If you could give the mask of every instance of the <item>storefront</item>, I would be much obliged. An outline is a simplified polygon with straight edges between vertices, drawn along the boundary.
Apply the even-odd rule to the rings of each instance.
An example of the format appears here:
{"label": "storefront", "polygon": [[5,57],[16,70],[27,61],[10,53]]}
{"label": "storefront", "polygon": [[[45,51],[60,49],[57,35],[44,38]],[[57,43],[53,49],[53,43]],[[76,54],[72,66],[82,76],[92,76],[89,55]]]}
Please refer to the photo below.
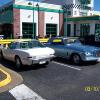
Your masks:
{"label": "storefront", "polygon": [[67,18],[66,17],[65,22],[67,22],[67,36],[80,36],[95,35],[96,33],[100,33],[100,16],[97,15],[95,16],[96,15],[92,16],[78,17]]}
{"label": "storefront", "polygon": [[61,33],[62,35],[64,34],[63,17],[63,11],[60,5],[55,5],[46,3],[34,2],[30,1],[26,1],[20,0],[21,1],[12,2],[5,6],[0,9],[1,14],[0,15],[0,32],[6,36],[5,38],[20,38],[18,37],[25,38],[32,38],[41,37],[39,38],[54,36],[59,36]]}

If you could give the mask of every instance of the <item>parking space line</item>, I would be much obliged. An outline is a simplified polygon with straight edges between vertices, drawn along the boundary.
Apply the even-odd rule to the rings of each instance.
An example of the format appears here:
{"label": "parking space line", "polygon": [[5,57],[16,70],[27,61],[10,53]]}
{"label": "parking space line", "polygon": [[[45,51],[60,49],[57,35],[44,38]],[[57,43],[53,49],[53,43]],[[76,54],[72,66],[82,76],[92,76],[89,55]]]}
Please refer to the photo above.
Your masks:
{"label": "parking space line", "polygon": [[72,69],[79,70],[79,71],[82,70],[82,69],[75,67],[70,66],[65,64],[53,61],[53,63],[58,64],[62,66],[64,66]]}
{"label": "parking space line", "polygon": [[9,91],[14,97],[16,100],[47,100],[45,99],[44,99],[36,93],[26,86],[27,85],[22,84],[18,86],[17,86]]}

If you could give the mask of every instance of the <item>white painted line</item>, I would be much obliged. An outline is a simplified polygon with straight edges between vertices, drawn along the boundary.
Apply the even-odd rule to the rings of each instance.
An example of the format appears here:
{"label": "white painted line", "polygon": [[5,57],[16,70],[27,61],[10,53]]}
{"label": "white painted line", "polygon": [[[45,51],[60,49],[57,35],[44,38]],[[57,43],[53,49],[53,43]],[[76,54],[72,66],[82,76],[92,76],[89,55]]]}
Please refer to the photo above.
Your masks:
{"label": "white painted line", "polygon": [[64,64],[53,61],[53,63],[60,64],[58,65],[64,66],[70,68],[77,70],[82,70],[82,69],[75,67],[74,67]]}
{"label": "white painted line", "polygon": [[22,84],[18,86],[17,86],[9,91],[15,98],[17,100],[47,100],[45,99],[44,99],[36,93],[26,86],[27,85]]}

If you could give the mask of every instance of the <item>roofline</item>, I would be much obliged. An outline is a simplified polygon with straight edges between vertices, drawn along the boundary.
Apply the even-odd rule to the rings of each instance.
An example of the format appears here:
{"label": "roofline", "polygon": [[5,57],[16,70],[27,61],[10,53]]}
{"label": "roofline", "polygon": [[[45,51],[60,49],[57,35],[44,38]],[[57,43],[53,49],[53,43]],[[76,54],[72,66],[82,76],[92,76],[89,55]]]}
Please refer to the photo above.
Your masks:
{"label": "roofline", "polygon": [[10,5],[12,5],[14,1],[11,1],[1,6],[0,9],[2,9],[9,6]]}
{"label": "roofline", "polygon": [[87,21],[92,20],[100,20],[100,16],[98,15],[94,15],[90,16],[86,16],[76,17],[69,17],[64,19],[65,23],[67,21],[71,22],[69,21],[84,21],[89,20]]}

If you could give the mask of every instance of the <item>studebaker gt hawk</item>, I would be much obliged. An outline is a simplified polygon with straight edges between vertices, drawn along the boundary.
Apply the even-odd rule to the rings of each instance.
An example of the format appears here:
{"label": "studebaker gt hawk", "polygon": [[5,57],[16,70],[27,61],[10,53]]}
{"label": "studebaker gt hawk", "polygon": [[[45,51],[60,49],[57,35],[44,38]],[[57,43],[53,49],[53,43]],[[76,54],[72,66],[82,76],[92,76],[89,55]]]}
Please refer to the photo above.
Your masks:
{"label": "studebaker gt hawk", "polygon": [[23,66],[21,65],[29,65],[38,64],[42,64],[47,65],[51,60],[54,56],[55,51],[51,48],[47,47],[46,47],[43,45],[37,40],[33,40],[31,41],[15,42],[9,44],[9,45],[6,49],[6,47],[1,48],[0,55],[2,60],[4,58],[11,61],[15,62],[16,66],[16,68],[19,68]]}
{"label": "studebaker gt hawk", "polygon": [[47,44],[45,45],[47,46],[54,49],[55,51],[55,56],[69,59],[75,63],[75,64],[79,64],[83,61],[100,61],[100,48],[86,45],[84,45],[76,38],[70,38],[66,37],[68,38],[60,37],[53,37],[49,39]]}

